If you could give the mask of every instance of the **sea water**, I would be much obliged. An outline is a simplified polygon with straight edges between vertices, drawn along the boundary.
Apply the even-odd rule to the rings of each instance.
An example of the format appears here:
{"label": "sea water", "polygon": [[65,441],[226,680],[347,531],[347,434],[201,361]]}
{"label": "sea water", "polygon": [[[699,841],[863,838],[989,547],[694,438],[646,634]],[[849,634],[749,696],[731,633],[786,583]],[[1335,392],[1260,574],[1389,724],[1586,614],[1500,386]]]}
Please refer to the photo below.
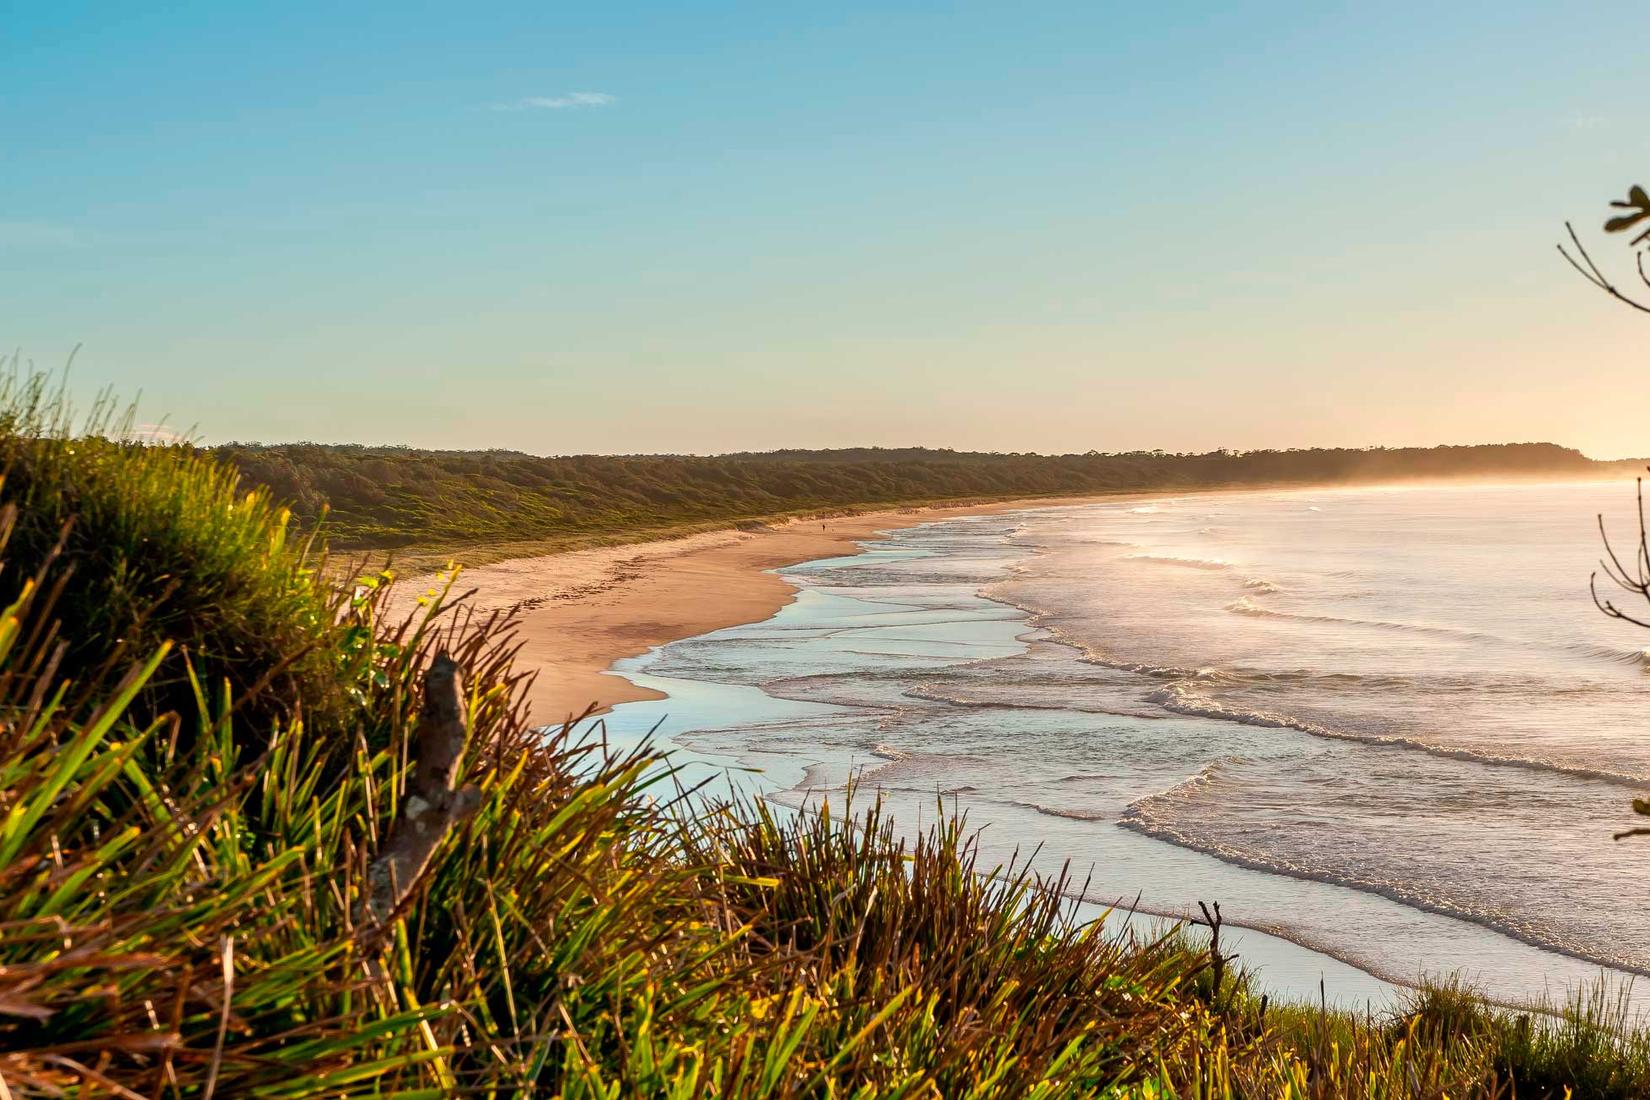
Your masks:
{"label": "sea water", "polygon": [[1250,935],[1244,960],[1296,995],[1330,982],[1341,999],[1377,996],[1378,983],[1457,973],[1507,1002],[1557,995],[1602,973],[1616,983],[1650,970],[1650,839],[1614,841],[1650,778],[1650,632],[1600,615],[1587,592],[1601,548],[1594,515],[1618,518],[1629,551],[1638,537],[1630,482],[1560,485],[1413,487],[1188,495],[978,516],[894,530],[860,554],[783,569],[800,597],[770,620],[672,643],[618,669],[670,698],[618,707],[609,725],[631,735],[652,728],[703,768],[724,768],[786,806],[876,789],[907,828],[965,811],[991,863],[1020,855],[1048,874],[1068,865],[1084,902],[1176,917],[1195,915],[1198,900],[1219,901],[1228,920],[1270,935]]}

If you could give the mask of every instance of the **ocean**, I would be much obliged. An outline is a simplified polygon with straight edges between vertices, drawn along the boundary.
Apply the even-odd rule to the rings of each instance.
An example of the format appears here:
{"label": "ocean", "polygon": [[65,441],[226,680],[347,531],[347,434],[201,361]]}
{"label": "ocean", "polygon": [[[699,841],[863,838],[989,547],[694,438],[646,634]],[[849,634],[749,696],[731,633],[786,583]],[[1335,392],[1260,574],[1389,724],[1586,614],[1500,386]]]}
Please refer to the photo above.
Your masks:
{"label": "ocean", "polygon": [[1320,976],[1343,1000],[1376,997],[1384,984],[1455,972],[1509,1003],[1559,993],[1601,973],[1620,983],[1650,970],[1650,839],[1614,841],[1650,778],[1650,632],[1598,613],[1586,586],[1602,549],[1594,515],[1615,519],[1629,551],[1638,534],[1630,482],[1238,492],[1169,496],[969,517],[892,531],[861,554],[782,569],[800,597],[770,620],[670,643],[616,670],[670,698],[619,707],[607,722],[617,736],[652,731],[680,755],[788,806],[877,792],[914,829],[941,812],[967,814],[991,859],[1023,857],[1050,874],[1069,865],[1084,903],[1180,918],[1218,900],[1228,920],[1252,930],[1246,960],[1285,992],[1316,995]]}

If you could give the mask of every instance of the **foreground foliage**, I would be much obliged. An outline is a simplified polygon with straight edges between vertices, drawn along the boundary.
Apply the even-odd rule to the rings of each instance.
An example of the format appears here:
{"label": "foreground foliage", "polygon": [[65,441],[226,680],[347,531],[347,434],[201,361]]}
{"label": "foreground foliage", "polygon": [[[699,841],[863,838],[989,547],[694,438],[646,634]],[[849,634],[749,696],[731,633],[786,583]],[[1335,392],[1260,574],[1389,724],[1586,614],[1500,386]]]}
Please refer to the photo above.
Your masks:
{"label": "foreground foliage", "polygon": [[[874,802],[785,816],[762,802],[678,792],[667,764],[642,751],[617,755],[567,729],[545,738],[524,727],[508,622],[477,622],[437,599],[407,623],[381,621],[382,578],[336,593],[324,586],[312,548],[287,538],[285,514],[200,456],[102,443],[72,434],[36,389],[30,429],[10,434],[0,508],[0,1077],[12,1096],[239,1097],[513,1095],[584,1097],[1337,1097],[1643,1096],[1650,1093],[1650,1056],[1612,1003],[1585,999],[1551,1017],[1498,1011],[1448,984],[1418,994],[1402,1012],[1366,1017],[1268,1004],[1181,934],[1143,943],[1076,920],[1060,889],[1019,867],[983,868],[960,820],[904,840]],[[462,770],[481,802],[386,931],[362,914],[369,862],[401,809],[423,668],[442,650],[464,668],[471,739]]]}

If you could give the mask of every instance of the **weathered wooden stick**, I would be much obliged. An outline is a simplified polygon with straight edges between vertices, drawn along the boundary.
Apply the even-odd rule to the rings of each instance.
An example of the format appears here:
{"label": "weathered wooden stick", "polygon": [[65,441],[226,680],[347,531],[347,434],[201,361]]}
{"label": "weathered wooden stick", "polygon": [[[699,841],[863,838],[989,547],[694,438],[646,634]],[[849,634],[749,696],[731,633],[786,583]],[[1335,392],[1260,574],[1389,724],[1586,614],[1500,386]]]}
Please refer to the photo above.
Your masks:
{"label": "weathered wooden stick", "polygon": [[398,910],[425,871],[437,846],[454,827],[469,817],[479,805],[480,793],[474,786],[454,789],[468,734],[462,680],[458,665],[444,653],[438,655],[424,675],[424,698],[414,743],[414,768],[398,820],[369,869],[367,911],[376,922],[385,922]]}

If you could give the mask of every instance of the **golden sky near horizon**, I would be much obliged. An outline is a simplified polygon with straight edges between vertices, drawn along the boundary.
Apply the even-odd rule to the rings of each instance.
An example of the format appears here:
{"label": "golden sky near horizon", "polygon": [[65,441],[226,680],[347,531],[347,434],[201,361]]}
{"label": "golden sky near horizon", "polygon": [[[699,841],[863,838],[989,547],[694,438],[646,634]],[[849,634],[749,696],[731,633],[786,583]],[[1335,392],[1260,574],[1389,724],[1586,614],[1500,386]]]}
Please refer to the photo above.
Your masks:
{"label": "golden sky near horizon", "polygon": [[1631,249],[1599,232],[1610,202],[1650,176],[1639,57],[1615,45],[1650,33],[1650,8],[1609,2],[1579,15],[1531,0],[1494,7],[1408,3],[1341,10],[1197,4],[1171,13],[1109,4],[938,12],[859,3],[807,12],[642,5],[602,12],[505,3],[479,21],[461,8],[363,5],[343,15],[303,3],[272,13],[132,11],[116,26],[88,11],[42,7],[17,14],[0,121],[11,156],[0,190],[0,344],[54,367],[77,345],[76,390],[143,394],[141,414],[210,440],[325,440],[569,452],[695,452],[877,444],[1048,451],[1554,441],[1603,457],[1650,454],[1637,393],[1650,320],[1609,302],[1564,264],[1553,247],[1572,218],[1611,270],[1630,277]]}

